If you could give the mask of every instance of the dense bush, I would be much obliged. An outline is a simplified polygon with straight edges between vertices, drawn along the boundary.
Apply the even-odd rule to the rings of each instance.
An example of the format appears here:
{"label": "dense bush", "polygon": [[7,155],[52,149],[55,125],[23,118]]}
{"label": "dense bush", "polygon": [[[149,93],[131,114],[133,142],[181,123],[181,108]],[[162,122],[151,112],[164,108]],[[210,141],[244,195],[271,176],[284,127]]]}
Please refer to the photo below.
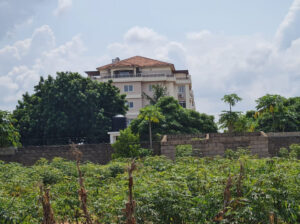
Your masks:
{"label": "dense bush", "polygon": [[[133,174],[134,182],[134,199],[136,203],[136,215],[137,223],[215,223],[214,219],[219,220],[223,223],[269,223],[269,218],[272,213],[279,223],[300,223],[300,160],[286,158],[258,159],[242,156],[239,160],[222,158],[203,158],[185,157],[177,158],[175,163],[163,157],[146,157],[136,161],[137,167]],[[35,166],[25,167],[15,163],[0,163],[0,223],[41,223],[42,215],[42,209],[39,200],[39,183],[44,182],[50,190],[51,202],[56,220],[63,222],[75,222],[76,218],[81,221],[80,203],[78,199],[78,176],[75,163],[56,158],[51,163],[41,159]],[[88,208],[94,220],[103,223],[120,223],[124,218],[125,203],[128,199],[128,175],[126,171],[129,159],[120,158],[105,165],[96,165],[89,162],[80,166],[83,174],[88,195]],[[231,199],[225,204],[224,197]],[[228,206],[224,211],[224,204]],[[217,217],[223,211],[223,215]]]}
{"label": "dense bush", "polygon": [[176,148],[176,157],[179,157],[192,156],[192,152],[193,150],[192,145],[177,145]]}
{"label": "dense bush", "polygon": [[225,158],[232,159],[237,159],[241,157],[242,156],[250,155],[251,154],[249,150],[247,149],[241,148],[239,148],[235,151],[231,149],[229,149],[225,150],[225,155],[224,153]]}
{"label": "dense bush", "polygon": [[126,158],[131,158],[142,157],[146,156],[151,155],[151,151],[150,150],[141,148],[140,142],[139,135],[132,133],[131,128],[126,128],[128,129],[122,130],[120,131],[120,135],[117,140],[112,146],[114,150],[113,158],[117,158],[121,157]]}
{"label": "dense bush", "polygon": [[292,144],[290,147],[290,156],[293,157],[300,159],[300,145],[298,144]]}
{"label": "dense bush", "polygon": [[288,149],[283,147],[282,149],[281,147],[278,153],[278,156],[281,157],[287,158],[289,156],[289,152]]}
{"label": "dense bush", "polygon": [[0,148],[3,147],[17,147],[21,146],[20,141],[20,136],[18,131],[14,125],[12,124],[16,121],[14,120],[9,112],[0,110]]}

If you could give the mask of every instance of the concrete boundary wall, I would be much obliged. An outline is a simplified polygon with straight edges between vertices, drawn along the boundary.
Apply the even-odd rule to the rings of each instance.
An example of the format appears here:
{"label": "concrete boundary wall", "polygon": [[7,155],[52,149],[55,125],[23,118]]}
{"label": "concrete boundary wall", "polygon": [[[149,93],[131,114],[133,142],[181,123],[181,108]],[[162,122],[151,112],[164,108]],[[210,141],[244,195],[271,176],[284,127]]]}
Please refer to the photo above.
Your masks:
{"label": "concrete boundary wall", "polygon": [[[68,160],[74,160],[69,145],[58,145],[56,146],[33,146],[22,148],[16,149],[12,148],[0,149],[0,160],[8,162],[16,162],[20,163],[24,165],[32,165],[41,158],[45,158],[51,160],[56,157],[60,157],[64,158]],[[113,151],[110,144],[103,143],[99,144],[77,145],[78,149],[82,152],[82,161],[88,161],[101,164],[107,164],[111,159],[111,155]]]}
{"label": "concrete boundary wall", "polygon": [[175,151],[177,145],[181,145],[188,144],[192,145],[193,151],[194,156],[204,157],[209,156],[214,156],[218,155],[223,156],[227,149],[237,150],[239,148],[244,148],[249,149],[252,154],[261,157],[265,157],[274,156],[278,155],[279,149],[282,147],[288,147],[292,144],[296,143],[300,143],[300,132],[280,133],[273,133],[255,132],[250,133],[212,133],[204,135],[203,134],[197,135],[165,135],[161,142],[161,154],[167,156],[168,158],[175,159],[176,149]]}
{"label": "concrete boundary wall", "polygon": [[[254,133],[235,133],[231,134],[225,133],[196,134],[190,135],[165,135],[160,142],[155,142],[153,145],[153,151],[154,155],[162,155],[175,160],[176,149],[175,151],[177,145],[191,144],[193,148],[193,155],[201,157],[210,156],[214,156],[218,155],[223,156],[226,149],[236,150],[240,147],[249,149],[251,153],[263,157],[276,156],[282,147],[288,148],[292,144],[300,144],[300,132],[277,133],[252,132]],[[0,160],[8,162],[17,162],[26,165],[31,165],[41,158],[45,158],[51,160],[55,157],[61,157],[69,160],[73,160],[73,156],[71,154],[69,145],[62,145],[58,146],[32,146],[18,149],[10,148],[0,148]],[[77,145],[83,154],[82,160],[101,164],[105,164],[110,161],[113,150],[110,144],[103,143],[101,144]],[[140,145],[145,148],[148,148],[148,142],[144,142]]]}
{"label": "concrete boundary wall", "polygon": [[287,133],[267,133],[267,135],[269,139],[268,150],[271,156],[277,156],[280,149],[281,148],[285,148],[289,149],[289,146],[292,144],[300,144],[300,132],[289,132]]}
{"label": "concrete boundary wall", "polygon": [[[13,148],[0,148],[0,161],[11,162],[16,162],[20,163],[24,165],[32,165],[41,158],[45,158],[50,161],[56,157],[61,157],[68,160],[74,160],[69,145],[55,145],[51,146],[30,146],[22,148],[17,149]],[[91,144],[77,145],[78,149],[82,152],[82,161],[89,161],[94,163],[103,164],[107,164],[111,159],[111,154],[113,153],[113,149],[111,145],[106,143],[102,143],[98,144]],[[153,142],[153,155],[160,155],[160,142]],[[141,142],[141,147],[149,148],[149,142]]]}

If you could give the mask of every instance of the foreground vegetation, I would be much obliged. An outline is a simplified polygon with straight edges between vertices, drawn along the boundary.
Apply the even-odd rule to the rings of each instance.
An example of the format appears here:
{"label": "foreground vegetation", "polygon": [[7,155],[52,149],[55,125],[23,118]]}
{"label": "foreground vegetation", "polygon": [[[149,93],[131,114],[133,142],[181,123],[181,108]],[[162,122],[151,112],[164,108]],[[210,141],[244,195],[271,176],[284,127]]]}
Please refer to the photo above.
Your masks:
{"label": "foreground vegetation", "polygon": [[[133,173],[134,186],[135,216],[137,223],[213,223],[217,222],[226,223],[300,223],[300,161],[293,158],[258,159],[244,156],[238,159],[214,158],[204,158],[182,157],[173,162],[163,157],[147,157],[136,161],[136,169]],[[74,223],[82,221],[84,216],[78,195],[79,186],[78,175],[75,162],[65,161],[58,157],[51,162],[41,159],[35,166],[25,167],[19,164],[0,162],[0,223],[42,223],[43,213],[39,186],[42,182],[44,187],[49,189],[54,218],[60,222],[70,222]],[[81,169],[88,197],[87,208],[94,223],[121,223],[125,221],[125,205],[128,200],[128,173],[129,159],[119,159],[111,162],[107,165],[99,165],[88,163],[81,165]]]}

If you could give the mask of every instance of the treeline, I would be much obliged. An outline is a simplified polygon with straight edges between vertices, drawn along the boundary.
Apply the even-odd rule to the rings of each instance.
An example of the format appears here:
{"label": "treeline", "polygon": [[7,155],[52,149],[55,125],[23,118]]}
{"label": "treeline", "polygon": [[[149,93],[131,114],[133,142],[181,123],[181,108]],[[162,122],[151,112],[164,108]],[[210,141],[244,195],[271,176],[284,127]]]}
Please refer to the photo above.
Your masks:
{"label": "treeline", "polygon": [[[102,83],[83,77],[79,73],[65,72],[59,72],[55,78],[49,76],[45,79],[41,77],[40,81],[34,88],[34,94],[25,93],[12,114],[5,111],[0,111],[0,147],[27,145],[46,145],[78,143],[92,143],[109,142],[107,132],[111,130],[113,116],[119,114],[125,115],[128,109],[125,97],[117,87],[113,86],[111,81]],[[244,132],[263,131],[267,132],[300,131],[300,97],[285,98],[279,95],[266,95],[256,100],[256,109],[244,113],[235,111],[232,108],[242,99],[235,94],[226,95],[221,99],[229,105],[229,110],[221,112],[219,121],[215,122],[213,116],[181,107],[177,100],[169,96],[165,87],[156,84],[153,88],[153,96],[142,95],[149,101],[150,105],[142,109],[137,119],[133,120],[130,126],[132,132],[139,135],[142,140],[153,139],[159,140],[162,135],[171,134],[211,133],[219,131],[232,132]]]}
{"label": "treeline", "polygon": [[256,100],[256,106],[255,110],[246,111],[245,113],[234,111],[232,111],[232,107],[238,102],[243,100],[235,94],[229,94],[231,95],[226,95],[221,99],[225,102],[229,104],[229,110],[223,112],[220,116],[219,123],[222,128],[229,132],[251,132],[255,131],[274,132],[285,132],[300,131],[300,97],[296,97],[286,98],[282,96],[278,95],[272,95],[268,94]]}
{"label": "treeline", "polygon": [[[20,134],[20,142],[24,145],[44,145],[78,143],[94,143],[107,142],[109,139],[107,132],[111,129],[112,117],[117,114],[125,114],[127,110],[125,96],[121,94],[118,88],[112,85],[111,81],[106,83],[100,83],[84,77],[77,73],[62,72],[57,74],[55,78],[48,76],[47,80],[41,77],[39,83],[34,88],[34,94],[25,93],[13,112],[11,118],[11,122]],[[5,144],[1,147],[9,145]]]}

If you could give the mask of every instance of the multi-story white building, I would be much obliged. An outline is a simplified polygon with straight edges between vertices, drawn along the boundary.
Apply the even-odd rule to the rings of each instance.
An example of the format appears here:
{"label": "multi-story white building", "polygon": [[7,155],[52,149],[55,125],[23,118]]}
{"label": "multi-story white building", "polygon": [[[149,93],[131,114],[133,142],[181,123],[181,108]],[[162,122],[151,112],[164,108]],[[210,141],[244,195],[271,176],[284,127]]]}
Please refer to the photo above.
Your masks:
{"label": "multi-story white building", "polygon": [[188,70],[176,70],[173,64],[139,56],[135,56],[127,59],[121,60],[119,58],[113,59],[111,63],[97,68],[97,71],[87,71],[88,76],[93,79],[102,82],[107,82],[108,80],[112,80],[114,85],[120,89],[121,93],[125,93],[129,109],[126,116],[129,121],[137,117],[140,109],[150,103],[143,95],[143,92],[150,96],[153,95],[152,86],[159,84],[167,87],[167,92],[169,96],[172,96],[179,101],[180,105],[189,109],[195,109],[194,97],[193,95],[191,77],[189,74]]}

